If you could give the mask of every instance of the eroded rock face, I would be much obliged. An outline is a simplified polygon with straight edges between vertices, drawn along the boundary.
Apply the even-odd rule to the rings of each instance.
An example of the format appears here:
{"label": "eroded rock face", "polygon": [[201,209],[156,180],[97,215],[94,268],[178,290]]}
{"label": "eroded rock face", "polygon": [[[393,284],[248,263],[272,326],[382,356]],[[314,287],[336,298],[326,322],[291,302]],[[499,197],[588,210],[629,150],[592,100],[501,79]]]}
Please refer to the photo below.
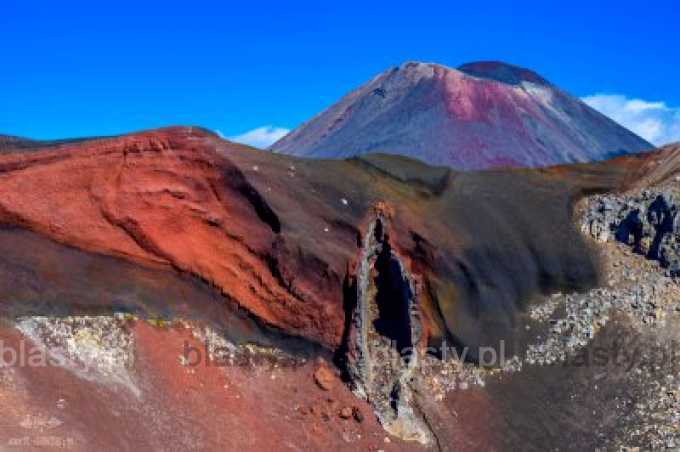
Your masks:
{"label": "eroded rock face", "polygon": [[[307,259],[306,254],[296,254],[280,266],[281,256],[291,252],[285,240],[276,239],[281,226],[277,216],[236,166],[199,141],[210,136],[177,130],[117,139],[57,150],[10,156],[2,161],[0,216],[4,222],[25,227],[44,234],[60,242],[89,251],[120,257],[151,266],[171,267],[199,277],[218,287],[264,322],[309,336],[327,344],[336,343],[341,330],[342,319],[322,303],[315,308],[310,306],[321,301],[323,288],[305,281],[305,277],[317,268],[302,274],[295,289],[286,282],[287,266],[293,266],[296,258]],[[327,274],[331,280],[340,276]]]}
{"label": "eroded rock face", "polygon": [[671,276],[680,276],[680,198],[675,188],[665,190],[645,190],[625,195],[604,195],[596,197],[589,202],[582,220],[582,230],[600,242],[617,241],[629,245],[635,252],[643,255],[650,259],[659,261]]}
{"label": "eroded rock face", "polygon": [[366,231],[356,278],[356,296],[352,298],[351,314],[352,322],[348,324],[346,352],[343,362],[354,390],[358,395],[371,403],[380,422],[389,433],[402,439],[427,445],[433,443],[433,436],[414,401],[412,382],[419,368],[424,348],[419,301],[421,288],[407,271],[397,254],[391,249],[389,235],[389,219],[379,210]]}

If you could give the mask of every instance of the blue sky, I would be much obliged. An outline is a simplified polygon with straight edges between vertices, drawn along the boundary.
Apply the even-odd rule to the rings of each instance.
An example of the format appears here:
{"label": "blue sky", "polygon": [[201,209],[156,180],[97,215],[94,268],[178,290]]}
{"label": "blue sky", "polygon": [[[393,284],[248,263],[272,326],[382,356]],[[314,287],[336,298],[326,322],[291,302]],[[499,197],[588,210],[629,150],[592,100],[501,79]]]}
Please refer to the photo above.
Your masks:
{"label": "blue sky", "polygon": [[556,2],[331,2],[270,3],[264,2],[126,2],[47,2],[3,0],[0,10],[0,132],[43,139],[114,134],[174,124],[200,125],[262,145],[319,112],[350,90],[386,68],[408,60],[430,61],[452,66],[475,60],[500,60],[531,68],[562,88],[589,101],[593,105],[657,143],[680,137],[680,33],[680,8],[671,1],[657,1],[653,7],[640,2],[563,2],[562,6],[549,5]]}

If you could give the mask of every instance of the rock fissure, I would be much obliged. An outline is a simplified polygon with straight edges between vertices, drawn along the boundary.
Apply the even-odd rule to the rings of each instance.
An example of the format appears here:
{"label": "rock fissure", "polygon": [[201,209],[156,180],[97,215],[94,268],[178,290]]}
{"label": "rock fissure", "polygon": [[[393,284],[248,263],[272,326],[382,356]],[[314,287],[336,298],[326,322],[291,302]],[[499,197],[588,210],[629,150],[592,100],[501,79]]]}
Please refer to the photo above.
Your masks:
{"label": "rock fissure", "polygon": [[433,435],[415,406],[412,385],[419,363],[419,358],[422,351],[421,332],[417,284],[391,246],[388,230],[388,220],[379,214],[369,225],[364,238],[354,286],[356,297],[349,313],[351,318],[345,363],[348,376],[356,394],[370,402],[377,417],[387,432],[402,439],[428,444],[432,441]]}

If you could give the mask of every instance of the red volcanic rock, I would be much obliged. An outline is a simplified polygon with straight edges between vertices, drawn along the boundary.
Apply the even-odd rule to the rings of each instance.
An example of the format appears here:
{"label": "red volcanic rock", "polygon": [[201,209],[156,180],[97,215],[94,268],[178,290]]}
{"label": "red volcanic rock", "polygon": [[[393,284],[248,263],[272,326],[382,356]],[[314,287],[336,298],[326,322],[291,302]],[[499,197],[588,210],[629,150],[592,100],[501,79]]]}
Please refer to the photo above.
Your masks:
{"label": "red volcanic rock", "polygon": [[316,383],[319,387],[325,391],[332,390],[335,383],[336,378],[333,372],[329,369],[328,365],[323,361],[317,368],[314,373],[314,379]]}
{"label": "red volcanic rock", "polygon": [[352,417],[353,413],[352,409],[349,407],[343,407],[340,411],[339,416],[343,419],[349,419]]}
{"label": "red volcanic rock", "polygon": [[436,64],[409,62],[378,75],[271,146],[273,151],[298,156],[324,158],[344,158],[371,152],[383,152],[404,155],[432,164],[467,170],[497,167],[533,167],[600,160],[619,154],[650,150],[652,145],[558,88],[530,70],[498,62],[467,63],[456,70]]}
{"label": "red volcanic rock", "polygon": [[[8,155],[0,160],[0,221],[16,224],[46,235],[60,242],[86,250],[121,257],[145,264],[167,266],[196,275],[222,289],[228,297],[245,307],[262,321],[304,335],[308,334],[325,344],[336,344],[342,331],[340,312],[329,312],[327,298],[317,295],[305,300],[310,294],[304,286],[293,292],[283,280],[277,265],[276,253],[285,251],[285,246],[276,236],[280,227],[276,216],[244,177],[240,169],[205,144],[212,136],[186,129],[171,129],[163,131],[63,147],[58,150]],[[321,290],[309,284],[309,292]],[[324,328],[312,325],[322,321]]]}

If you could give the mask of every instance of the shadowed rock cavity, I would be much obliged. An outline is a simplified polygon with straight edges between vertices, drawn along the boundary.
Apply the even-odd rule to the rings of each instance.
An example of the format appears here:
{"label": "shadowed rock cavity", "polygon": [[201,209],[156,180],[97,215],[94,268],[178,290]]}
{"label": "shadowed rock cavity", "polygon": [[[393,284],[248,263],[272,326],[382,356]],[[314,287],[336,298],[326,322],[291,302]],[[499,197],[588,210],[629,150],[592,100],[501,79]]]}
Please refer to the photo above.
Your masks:
{"label": "shadowed rock cavity", "polygon": [[432,441],[432,434],[415,406],[410,384],[418,364],[421,333],[417,286],[390,245],[385,218],[379,216],[370,225],[364,239],[362,253],[356,275],[356,294],[351,322],[349,327],[346,364],[349,377],[356,393],[371,403],[380,422],[388,432],[400,438],[427,444]]}
{"label": "shadowed rock cavity", "polygon": [[413,346],[411,310],[415,295],[412,289],[412,283],[404,271],[398,258],[393,254],[388,240],[383,240],[382,248],[375,262],[376,277],[374,281],[376,288],[375,303],[377,307],[377,317],[372,324],[376,332],[391,341],[399,352],[407,359]]}

